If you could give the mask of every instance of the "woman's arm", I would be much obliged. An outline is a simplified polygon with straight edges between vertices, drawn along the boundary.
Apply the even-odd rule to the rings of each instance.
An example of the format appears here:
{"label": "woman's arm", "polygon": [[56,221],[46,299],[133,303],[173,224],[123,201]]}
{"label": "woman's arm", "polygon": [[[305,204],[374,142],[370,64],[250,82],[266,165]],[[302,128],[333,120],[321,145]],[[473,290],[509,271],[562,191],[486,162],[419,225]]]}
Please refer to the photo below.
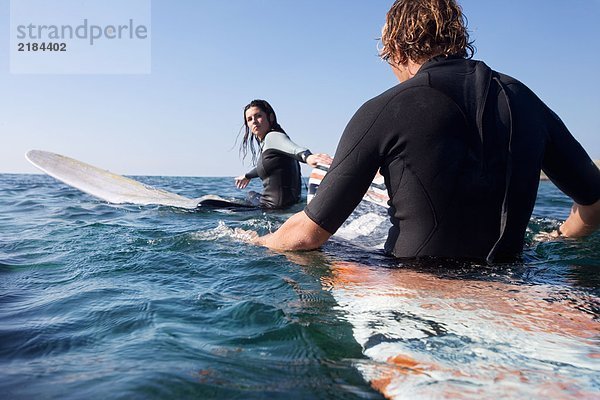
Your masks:
{"label": "woman's arm", "polygon": [[253,169],[244,175],[234,178],[235,183],[236,187],[240,189],[244,189],[249,184],[250,180],[259,176],[256,168],[253,168]]}
{"label": "woman's arm", "polygon": [[272,131],[265,138],[263,150],[273,149],[289,155],[301,162],[307,163],[310,167],[316,167],[318,163],[327,164],[327,165],[331,164],[332,159],[329,155],[321,153],[313,154],[307,148],[300,146],[295,143],[286,135],[280,132]]}
{"label": "woman's arm", "polygon": [[321,153],[317,153],[319,154],[312,154],[307,157],[305,163],[314,168],[315,167],[319,164],[331,165],[333,161],[333,158],[327,154]]}

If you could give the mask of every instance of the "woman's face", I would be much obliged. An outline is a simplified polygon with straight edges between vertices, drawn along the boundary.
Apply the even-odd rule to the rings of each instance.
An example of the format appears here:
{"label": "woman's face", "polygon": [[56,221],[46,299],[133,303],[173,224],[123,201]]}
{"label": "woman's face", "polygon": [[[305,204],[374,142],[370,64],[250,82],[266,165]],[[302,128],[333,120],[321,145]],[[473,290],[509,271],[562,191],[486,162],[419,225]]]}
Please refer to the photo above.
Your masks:
{"label": "woman's face", "polygon": [[257,107],[250,107],[245,113],[246,123],[250,130],[255,136],[261,140],[263,140],[266,135],[270,130],[271,126],[270,123],[269,118],[266,113]]}

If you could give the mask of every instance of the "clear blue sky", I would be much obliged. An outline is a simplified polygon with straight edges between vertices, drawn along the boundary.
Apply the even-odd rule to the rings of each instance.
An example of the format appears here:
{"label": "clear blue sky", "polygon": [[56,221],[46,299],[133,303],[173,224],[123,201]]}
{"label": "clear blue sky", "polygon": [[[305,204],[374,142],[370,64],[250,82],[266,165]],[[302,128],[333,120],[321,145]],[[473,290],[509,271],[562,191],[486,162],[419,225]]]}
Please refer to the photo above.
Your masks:
{"label": "clear blue sky", "polygon": [[[152,0],[151,5],[151,72],[147,74],[11,74],[9,63],[10,0],[0,0],[0,29],[5,39],[0,41],[0,76],[0,172],[38,173],[23,157],[28,149],[42,149],[64,154],[118,173],[138,175],[233,176],[245,172],[250,165],[241,163],[234,143],[242,123],[242,108],[250,99],[263,98],[271,102],[282,125],[294,140],[316,152],[333,152],[346,123],[361,104],[397,83],[387,65],[377,59],[377,40],[392,0],[220,0]],[[477,51],[475,58],[485,60],[489,65],[526,83],[560,116],[593,158],[600,159],[600,0],[510,0],[502,1],[462,0],[462,4]]]}

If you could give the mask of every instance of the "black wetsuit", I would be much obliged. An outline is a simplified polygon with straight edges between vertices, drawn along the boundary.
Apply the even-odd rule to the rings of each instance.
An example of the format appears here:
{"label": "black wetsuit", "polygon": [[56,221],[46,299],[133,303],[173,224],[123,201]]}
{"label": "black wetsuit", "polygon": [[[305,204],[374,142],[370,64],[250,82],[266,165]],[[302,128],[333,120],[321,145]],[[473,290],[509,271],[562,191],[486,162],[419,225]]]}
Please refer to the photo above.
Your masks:
{"label": "black wetsuit", "polygon": [[286,135],[280,132],[272,131],[267,134],[261,144],[261,153],[255,168],[244,175],[248,179],[259,177],[262,181],[264,190],[259,199],[259,206],[265,208],[282,208],[290,206],[299,202],[301,195],[301,174],[299,161],[306,162],[306,158],[310,155],[310,151],[293,143]]}
{"label": "black wetsuit", "polygon": [[557,116],[527,87],[513,78],[493,71],[482,62],[455,58],[436,58],[424,64],[416,75],[364,104],[349,122],[338,145],[333,164],[305,212],[312,220],[330,233],[334,233],[360,201],[379,167],[391,197],[389,212],[392,224],[385,247],[386,251],[398,257],[434,256],[496,260],[513,258],[522,252],[524,233],[533,209],[539,182],[540,168],[565,193],[582,205],[594,204],[600,197],[600,172]]}

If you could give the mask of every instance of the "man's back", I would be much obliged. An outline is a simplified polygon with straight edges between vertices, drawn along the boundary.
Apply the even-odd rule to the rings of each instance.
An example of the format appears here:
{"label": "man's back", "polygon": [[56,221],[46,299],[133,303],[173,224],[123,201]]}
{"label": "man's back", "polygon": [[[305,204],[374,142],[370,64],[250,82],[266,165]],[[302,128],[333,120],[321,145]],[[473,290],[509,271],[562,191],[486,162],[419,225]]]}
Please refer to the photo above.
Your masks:
{"label": "man's back", "polygon": [[[340,142],[332,168],[320,188],[321,196],[317,195],[305,211],[311,219],[329,232],[334,232],[363,195],[352,194],[347,177],[355,176],[363,187],[380,167],[391,196],[390,213],[392,225],[385,250],[398,257],[434,256],[488,259],[514,257],[521,252],[525,230],[535,202],[540,170],[554,135],[567,136],[560,152],[584,161],[578,168],[585,171],[585,153],[560,122],[530,90],[512,78],[495,73],[483,63],[459,58],[441,58],[426,63],[414,77],[366,103],[351,120]],[[339,208],[341,198],[349,202]],[[570,192],[577,195],[577,188],[569,188]]]}

